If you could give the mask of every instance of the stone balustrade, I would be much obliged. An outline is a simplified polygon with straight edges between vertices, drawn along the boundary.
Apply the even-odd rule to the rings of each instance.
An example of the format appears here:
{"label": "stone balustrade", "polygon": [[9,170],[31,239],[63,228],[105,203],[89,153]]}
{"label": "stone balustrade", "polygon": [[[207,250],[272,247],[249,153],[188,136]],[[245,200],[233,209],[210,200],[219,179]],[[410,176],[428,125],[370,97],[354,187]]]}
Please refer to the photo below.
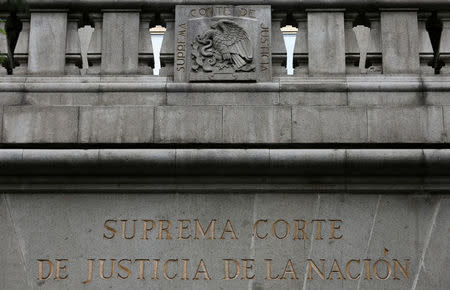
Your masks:
{"label": "stone balustrade", "polygon": [[[223,79],[212,79],[207,74],[193,76],[191,67],[184,65],[194,57],[186,48],[190,45],[186,34],[199,38],[202,32],[191,31],[198,25],[208,29],[208,22],[200,17],[190,31],[181,21],[190,15],[190,1],[184,1],[181,6],[162,1],[82,1],[63,7],[63,0],[29,2],[29,13],[17,14],[23,25],[15,50],[16,64],[12,76],[7,76],[4,69],[0,83],[0,98],[2,122],[0,133],[3,144],[46,143],[95,144],[99,143],[156,144],[200,143],[205,144],[301,144],[338,143],[352,144],[403,143],[448,143],[450,112],[449,92],[450,56],[450,10],[433,11],[443,6],[441,1],[377,1],[364,1],[363,10],[357,8],[348,1],[300,1],[298,6],[288,1],[267,1],[250,12],[250,6],[229,6],[220,13],[248,13],[253,15],[239,22],[253,42],[256,66],[238,76],[222,74]],[[286,75],[286,55],[281,28],[288,24],[298,28],[294,52],[295,75]],[[154,54],[149,28],[162,24],[166,29],[160,53],[162,68],[158,77],[153,75]],[[6,52],[5,37],[1,35],[0,50]],[[85,9],[80,9],[79,3],[85,3]]]}
{"label": "stone balustrade", "polygon": [[[290,6],[290,1],[267,1],[273,5],[271,34],[272,77],[286,76],[286,52],[280,28],[289,21],[298,28],[294,52],[295,76],[379,74],[418,74],[433,75],[435,71],[432,66],[433,50],[426,24],[432,14],[429,8],[438,9],[442,2],[438,1],[416,1],[417,3],[401,1],[376,1],[376,5],[367,0],[365,18],[370,27],[369,35],[359,42],[354,29],[357,19],[361,17],[361,10],[357,11],[350,1],[326,1],[329,5],[301,1],[300,5]],[[87,56],[89,66],[84,72],[88,74],[119,75],[128,74],[151,75],[154,61],[152,44],[149,28],[160,23],[167,28],[161,49],[162,77],[172,77],[175,48],[175,2],[169,8],[163,5],[159,10],[152,7],[153,3],[165,1],[123,1],[122,7],[102,2],[102,10],[96,8],[96,1],[81,1],[93,7],[89,14],[83,13],[79,6],[72,3],[62,10],[54,10],[66,3],[62,0],[38,2],[28,1],[30,8],[29,13],[18,15],[23,24],[15,51],[15,55],[18,63],[14,70],[14,75],[40,74],[51,75],[82,75],[82,60],[78,29],[84,26],[92,26],[94,30],[90,38]],[[450,11],[439,10],[438,17],[442,24],[439,52],[440,56],[439,61],[445,64],[440,70],[440,74],[450,74]],[[367,62],[360,67],[359,63],[361,50],[367,45]],[[7,52],[5,37],[2,36],[0,51]],[[129,9],[128,2],[141,5],[136,9]],[[0,17],[5,18],[9,15],[5,11]],[[115,7],[111,11],[103,7]],[[6,70],[2,70],[0,74],[6,74]]]}

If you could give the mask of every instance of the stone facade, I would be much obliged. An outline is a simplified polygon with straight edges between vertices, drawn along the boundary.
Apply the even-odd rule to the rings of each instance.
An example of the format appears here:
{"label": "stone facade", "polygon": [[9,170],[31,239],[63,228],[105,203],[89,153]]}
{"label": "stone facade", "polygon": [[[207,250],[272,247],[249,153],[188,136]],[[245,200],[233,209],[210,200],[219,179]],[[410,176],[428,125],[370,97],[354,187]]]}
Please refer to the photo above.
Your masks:
{"label": "stone facade", "polygon": [[[0,289],[379,289],[448,289],[449,281],[450,175],[450,8],[446,0],[402,1],[291,0],[243,1],[70,0],[24,1],[25,6],[12,6],[7,0],[0,0],[0,26],[9,36],[0,35],[0,52],[8,59],[0,72],[0,232]],[[281,27],[288,25],[296,37],[293,58],[294,75],[288,75]],[[149,29],[156,26],[164,33],[160,56],[162,67],[158,76],[153,74],[155,55]]]}

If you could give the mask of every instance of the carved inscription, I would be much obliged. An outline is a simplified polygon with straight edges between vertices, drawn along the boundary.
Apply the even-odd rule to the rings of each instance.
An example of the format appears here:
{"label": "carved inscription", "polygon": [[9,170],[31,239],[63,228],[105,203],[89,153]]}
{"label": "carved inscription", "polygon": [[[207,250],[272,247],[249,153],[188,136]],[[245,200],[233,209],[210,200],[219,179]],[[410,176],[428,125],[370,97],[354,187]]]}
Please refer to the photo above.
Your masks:
{"label": "carved inscription", "polygon": [[186,39],[187,28],[186,23],[183,23],[178,25],[177,45],[176,50],[176,70],[180,72],[185,72],[186,70],[186,47],[187,37]]}
{"label": "carved inscription", "polygon": [[[129,257],[87,258],[82,266],[85,277],[80,283],[86,286],[94,281],[131,279],[152,281],[159,280],[205,280],[252,280],[257,279],[256,267],[264,268],[264,275],[260,279],[277,281],[307,279],[312,280],[346,280],[350,281],[367,280],[409,280],[410,259],[399,259],[390,257],[388,249],[383,249],[383,256],[375,258],[359,258],[362,253],[357,253],[351,258],[309,258],[302,261],[296,258],[294,252],[292,257],[276,259],[270,258],[257,259],[250,257],[219,257],[215,260],[203,257],[174,257],[167,253],[167,257]],[[161,219],[106,219],[103,224],[104,231],[98,235],[107,246],[117,240],[125,241],[135,248],[137,242],[146,247],[150,243],[154,246],[157,241],[176,240],[182,242],[188,240],[212,243],[229,243],[249,236],[262,242],[272,240],[281,240],[295,242],[304,242],[308,240],[327,243],[331,241],[343,243],[345,239],[344,221],[338,218],[328,219],[323,218],[290,220],[281,218],[272,220],[261,218],[254,220],[248,228],[239,229],[231,219],[221,220],[215,218],[205,222],[198,219],[184,218],[175,220]],[[37,259],[37,280],[42,281],[46,280],[63,281],[70,279],[71,260],[59,259]],[[211,265],[219,263],[223,265],[223,272],[212,271]]]}
{"label": "carved inscription", "polygon": [[269,69],[270,67],[271,56],[270,49],[270,32],[269,27],[265,27],[263,23],[261,23],[260,26],[260,40],[261,38],[260,47],[261,53],[260,51],[261,62],[260,60],[261,66],[261,71],[265,71]]}
{"label": "carved inscription", "polygon": [[[194,8],[189,11],[189,17],[194,18],[203,17],[226,16],[233,16],[234,14],[234,8],[231,6],[215,6],[211,7],[206,7]],[[256,18],[255,11],[257,10],[249,8],[239,7],[238,12],[238,17],[243,17]]]}
{"label": "carved inscription", "polygon": [[176,38],[175,45],[175,61],[174,82],[200,82],[223,81],[228,82],[232,81],[239,82],[266,82],[272,80],[271,67],[271,10],[269,5],[177,5],[175,31]]}

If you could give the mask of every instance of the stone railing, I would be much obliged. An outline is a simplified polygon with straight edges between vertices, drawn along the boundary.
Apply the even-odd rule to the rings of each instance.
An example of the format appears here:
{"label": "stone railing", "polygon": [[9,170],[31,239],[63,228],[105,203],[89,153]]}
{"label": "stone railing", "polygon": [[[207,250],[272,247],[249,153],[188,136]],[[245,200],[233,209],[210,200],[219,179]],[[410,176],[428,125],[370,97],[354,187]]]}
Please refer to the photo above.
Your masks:
{"label": "stone railing", "polygon": [[[359,1],[358,7],[354,1],[337,1],[263,1],[272,5],[271,35],[272,75],[278,77],[286,75],[286,51],[280,28],[287,23],[298,28],[294,53],[295,76],[342,74],[450,74],[450,11],[445,1]],[[78,1],[57,0],[52,1],[27,1],[29,13],[17,15],[23,25],[15,49],[16,65],[14,75],[37,74],[41,75],[128,74],[152,75],[153,51],[149,28],[157,24],[163,24],[167,29],[161,50],[162,76],[172,77],[174,73],[173,62],[176,54],[175,31],[176,26],[174,9],[177,4],[188,4],[192,1],[99,1],[92,0]],[[4,35],[0,37],[0,51],[6,53],[9,49]],[[231,4],[255,4],[262,1],[227,1]],[[0,18],[7,18],[9,14],[5,11]],[[438,11],[435,18],[431,17],[433,11]],[[5,4],[0,1],[0,7],[6,8]],[[90,26],[94,29],[80,29]]]}
{"label": "stone railing", "polygon": [[[249,6],[215,6],[219,17],[204,17],[212,6],[200,1],[82,1],[53,0],[49,1],[28,1],[29,13],[16,15],[22,24],[15,51],[16,65],[11,76],[4,75],[0,79],[1,128],[2,142],[6,144],[22,143],[112,144],[116,143],[193,144],[308,144],[331,143],[359,144],[378,143],[447,143],[450,132],[449,70],[450,52],[450,8],[444,5],[448,1],[358,1],[363,6],[357,7],[353,1],[264,1],[265,5]],[[232,60],[214,56],[216,69],[232,72],[214,75],[212,67],[201,68],[206,62],[192,60],[201,48],[192,46],[195,41],[209,54],[212,34],[230,23],[217,21],[237,13],[234,29],[254,53],[242,57],[240,68],[232,66]],[[285,69],[286,53],[280,28],[288,24],[298,28],[294,53],[295,75],[288,76]],[[162,69],[159,76],[152,76],[154,56],[149,28],[159,24],[166,28],[161,50]],[[262,1],[227,1],[231,4],[254,4]],[[8,51],[2,37],[0,52]],[[194,2],[206,6],[186,6]],[[196,22],[190,26],[184,24],[191,20]]]}

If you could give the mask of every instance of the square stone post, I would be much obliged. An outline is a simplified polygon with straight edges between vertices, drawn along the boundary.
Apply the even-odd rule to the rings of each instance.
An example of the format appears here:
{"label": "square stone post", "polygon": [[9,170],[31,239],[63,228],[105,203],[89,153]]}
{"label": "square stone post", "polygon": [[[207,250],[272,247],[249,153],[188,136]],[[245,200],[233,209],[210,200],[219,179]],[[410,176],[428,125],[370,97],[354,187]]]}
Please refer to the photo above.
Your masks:
{"label": "square stone post", "polygon": [[344,10],[326,10],[322,9],[318,10],[313,9],[311,10],[307,10],[308,26],[308,57],[309,55],[308,69],[310,75],[343,74],[345,74],[346,69],[345,60],[345,40],[344,17]]}
{"label": "square stone post", "polygon": [[64,74],[65,66],[66,46],[67,24],[67,10],[31,10],[29,45],[29,51],[28,72],[32,74]]}
{"label": "square stone post", "polygon": [[138,70],[139,29],[140,14],[138,10],[102,10],[103,14],[102,41],[102,49],[101,72],[103,74],[136,74]]}
{"label": "square stone post", "polygon": [[381,28],[382,50],[383,72],[385,74],[415,74],[419,72],[420,63],[419,52],[419,40],[418,21],[417,10],[413,9],[406,10],[390,9],[381,10]]}

